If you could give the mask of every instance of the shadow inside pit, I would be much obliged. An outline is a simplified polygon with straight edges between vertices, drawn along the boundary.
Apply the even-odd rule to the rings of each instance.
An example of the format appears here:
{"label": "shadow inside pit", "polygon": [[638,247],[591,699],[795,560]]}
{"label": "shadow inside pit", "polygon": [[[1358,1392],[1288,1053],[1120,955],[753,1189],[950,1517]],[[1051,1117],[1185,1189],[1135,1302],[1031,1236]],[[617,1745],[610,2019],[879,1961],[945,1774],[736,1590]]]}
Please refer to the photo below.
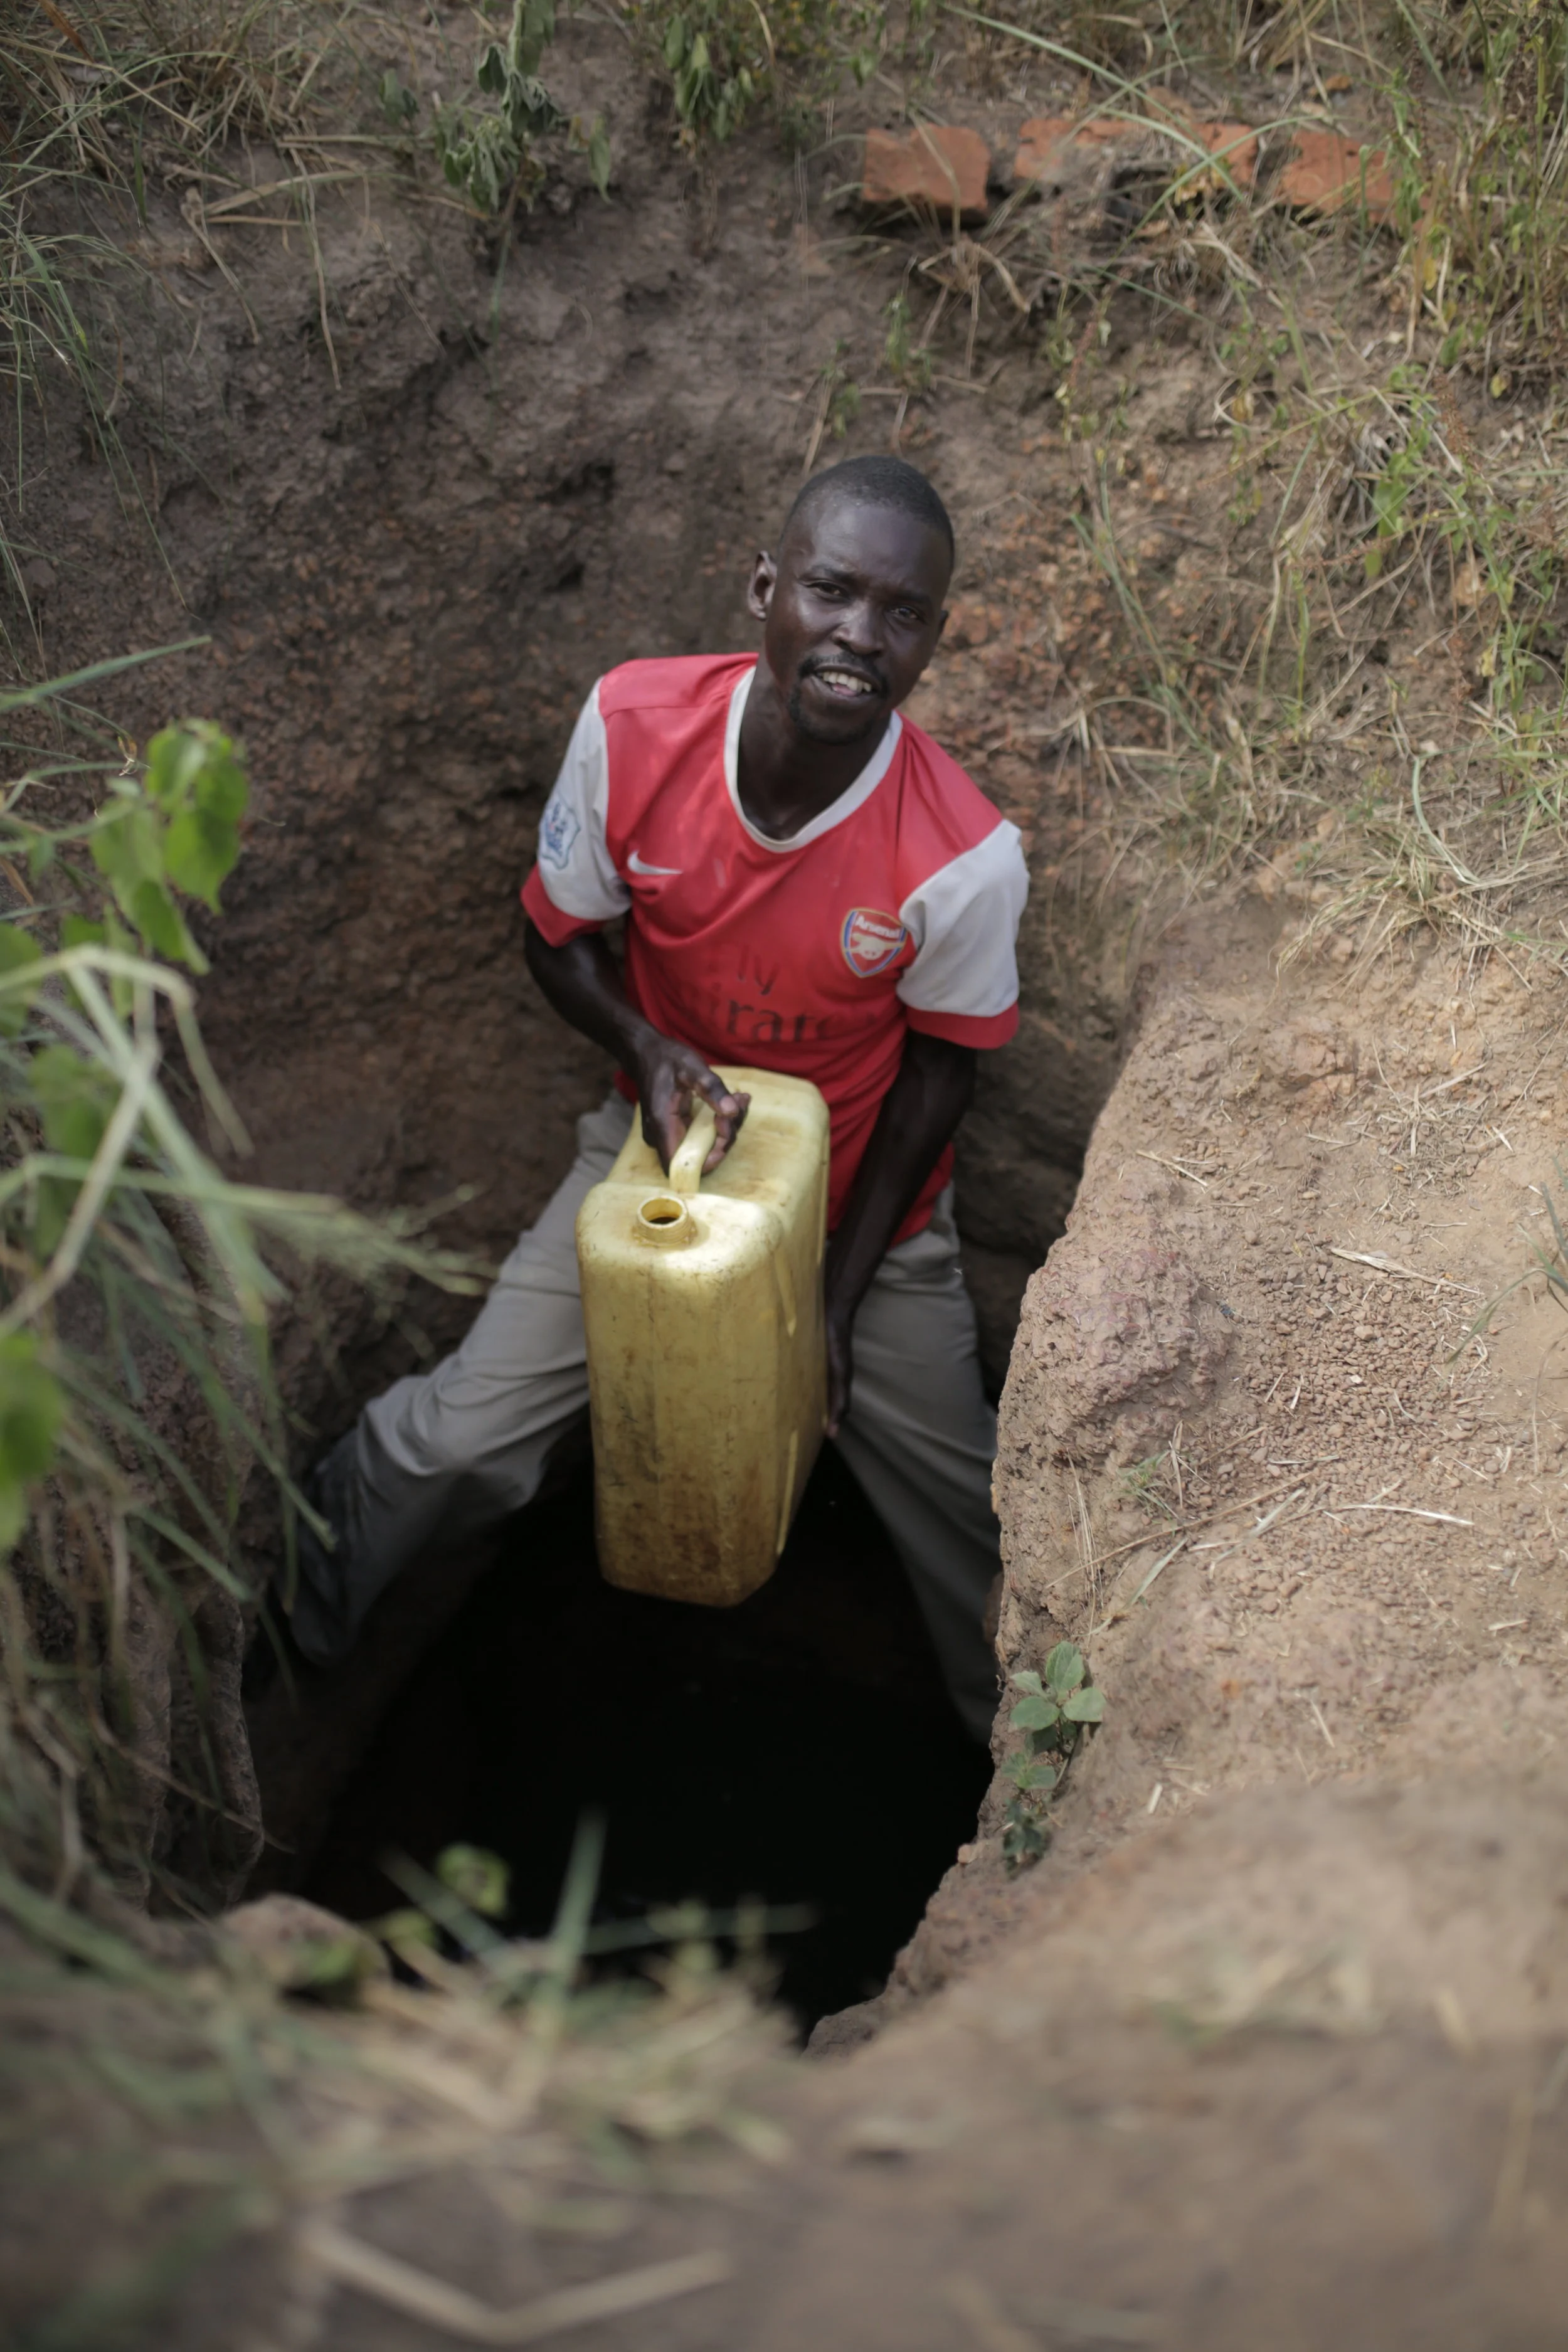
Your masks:
{"label": "shadow inside pit", "polygon": [[510,1933],[534,1937],[549,1928],[579,1816],[600,1809],[608,1825],[596,1919],[637,1919],[659,1905],[696,1898],[718,1909],[749,1897],[812,1906],[816,1924],[775,1944],[779,1995],[802,2025],[876,1993],[973,1821],[992,1768],[952,1714],[920,1613],[884,1531],[837,1454],[824,1451],[775,1577],[740,1608],[718,1612],[620,1592],[601,1580],[594,1549],[592,1471],[517,1517],[505,1532],[500,1557],[399,1695],[337,1806],[303,1892],[349,1917],[368,1918],[405,1900],[377,1866],[390,1850],[429,1865],[444,1846],[463,1840],[501,1853],[511,1869]]}

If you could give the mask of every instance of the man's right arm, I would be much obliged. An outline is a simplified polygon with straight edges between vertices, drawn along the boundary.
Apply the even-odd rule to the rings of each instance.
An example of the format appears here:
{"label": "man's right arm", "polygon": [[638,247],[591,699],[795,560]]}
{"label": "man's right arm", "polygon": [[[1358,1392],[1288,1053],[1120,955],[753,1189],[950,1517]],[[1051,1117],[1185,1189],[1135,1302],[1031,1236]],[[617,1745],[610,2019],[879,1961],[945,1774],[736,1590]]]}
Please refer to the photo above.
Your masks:
{"label": "man's right arm", "polygon": [[525,929],[525,953],[530,971],[547,1000],[567,1023],[611,1054],[637,1087],[644,1136],[667,1171],[690,1121],[696,1096],[709,1101],[715,1112],[716,1136],[702,1170],[707,1174],[721,1164],[743,1120],[750,1097],[731,1093],[695,1051],[665,1036],[629,1003],[619,971],[599,931],[582,932],[552,947],[531,919]]}
{"label": "man's right arm", "polygon": [[568,1023],[612,1054],[638,1090],[644,1135],[667,1171],[689,1122],[696,1096],[708,1100],[716,1111],[716,1138],[703,1172],[720,1164],[744,1117],[745,1097],[731,1095],[697,1053],[663,1036],[629,1004],[618,969],[604,943],[601,927],[628,913],[632,891],[617,866],[608,838],[610,788],[609,753],[599,682],[587,698],[570,740],[555,785],[541,819],[537,863],[522,895],[527,921],[525,951],[530,969],[549,1003]]}

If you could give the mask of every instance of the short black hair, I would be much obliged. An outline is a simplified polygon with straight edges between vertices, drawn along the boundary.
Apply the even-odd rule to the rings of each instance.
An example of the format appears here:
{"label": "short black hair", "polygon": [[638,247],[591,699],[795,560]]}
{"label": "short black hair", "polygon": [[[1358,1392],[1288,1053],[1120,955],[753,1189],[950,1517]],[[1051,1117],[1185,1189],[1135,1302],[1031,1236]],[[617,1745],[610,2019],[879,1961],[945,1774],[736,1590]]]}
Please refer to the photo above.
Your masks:
{"label": "short black hair", "polygon": [[955,534],[946,506],[929,479],[917,467],[891,455],[868,454],[847,459],[809,478],[799,489],[786,515],[779,539],[781,547],[794,524],[827,499],[896,509],[917,520],[944,540],[951,558],[955,557]]}

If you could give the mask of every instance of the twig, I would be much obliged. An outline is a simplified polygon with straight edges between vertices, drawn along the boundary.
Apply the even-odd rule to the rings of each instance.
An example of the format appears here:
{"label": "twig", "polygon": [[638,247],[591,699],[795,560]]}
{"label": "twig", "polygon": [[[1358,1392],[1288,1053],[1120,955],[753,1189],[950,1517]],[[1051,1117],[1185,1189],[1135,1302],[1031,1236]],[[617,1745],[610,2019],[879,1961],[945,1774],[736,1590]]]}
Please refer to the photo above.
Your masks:
{"label": "twig", "polygon": [[1229,1541],[1208,1546],[1194,1546],[1194,1551],[1214,1549],[1216,1557],[1206,1563],[1205,1572],[1210,1573],[1226,1559],[1264,1532],[1268,1531],[1293,1505],[1304,1499],[1310,1489],[1301,1486],[1289,1494],[1253,1527]]}
{"label": "twig", "polygon": [[1138,1150],[1135,1156],[1166,1168],[1194,1182],[1205,1191],[1211,1188],[1206,1181],[1175,1160],[1149,1151]]}
{"label": "twig", "polygon": [[361,171],[300,174],[243,187],[203,208],[206,222],[235,219],[239,226],[252,225],[245,214],[245,207],[277,194],[292,191],[308,181],[321,184],[359,182],[364,175]]}
{"label": "twig", "polygon": [[1342,1511],[1373,1511],[1413,1516],[1424,1520],[1468,1528],[1474,1528],[1474,1521],[1449,1514],[1411,1507],[1375,1502],[1372,1503],[1341,1504],[1333,1506],[1330,1515]]}
{"label": "twig", "polygon": [[[1102,1568],[1111,1560],[1145,1548],[1162,1536],[1178,1533],[1189,1534],[1220,1518],[1231,1517],[1277,1496],[1291,1481],[1281,1481],[1250,1496],[1223,1503],[1189,1519],[1172,1519],[1163,1529],[1145,1533],[1100,1556],[1100,1564]],[[1047,1591],[1079,1571],[1075,1569],[1045,1588]]]}
{"label": "twig", "polygon": [[823,374],[817,406],[802,467],[802,479],[809,476],[825,432],[834,389],[832,375],[826,369]]}
{"label": "twig", "polygon": [[342,378],[331,328],[328,309],[328,288],[317,225],[314,189],[311,175],[305,172],[296,148],[285,144],[284,151],[295,167],[296,184],[300,188],[300,211],[313,262],[317,288],[319,320],[335,388],[341,391]]}
{"label": "twig", "polygon": [[205,208],[199,188],[193,186],[187,190],[180,208],[182,215],[236,296],[250,329],[252,344],[259,345],[262,340],[260,328],[249,306],[239,280],[226,262],[208,232]]}
{"label": "twig", "polygon": [[1145,1596],[1154,1582],[1163,1570],[1185,1546],[1187,1539],[1184,1535],[1154,1565],[1144,1578],[1133,1597],[1131,1606],[1135,1607]]}
{"label": "twig", "polygon": [[1469,1296],[1484,1296],[1478,1287],[1454,1282],[1448,1277],[1421,1273],[1394,1263],[1380,1253],[1360,1253],[1331,1245],[1327,1254],[1340,1259],[1367,1265],[1384,1276],[1413,1280],[1428,1286],[1450,1287]]}
{"label": "twig", "polygon": [[528,2345],[552,2335],[645,2308],[727,2280],[734,2267],[723,2253],[710,2252],[647,2266],[583,2285],[568,2287],[507,2311],[489,2307],[472,2295],[321,2220],[300,2231],[300,2247],[308,2261],[331,2279],[468,2342],[501,2347]]}
{"label": "twig", "polygon": [[1100,1598],[1100,1580],[1090,1526],[1089,1508],[1076,1464],[1072,1470],[1076,1504],[1073,1517],[1085,1579],[1089,1589],[1091,1612],[1098,1616]]}

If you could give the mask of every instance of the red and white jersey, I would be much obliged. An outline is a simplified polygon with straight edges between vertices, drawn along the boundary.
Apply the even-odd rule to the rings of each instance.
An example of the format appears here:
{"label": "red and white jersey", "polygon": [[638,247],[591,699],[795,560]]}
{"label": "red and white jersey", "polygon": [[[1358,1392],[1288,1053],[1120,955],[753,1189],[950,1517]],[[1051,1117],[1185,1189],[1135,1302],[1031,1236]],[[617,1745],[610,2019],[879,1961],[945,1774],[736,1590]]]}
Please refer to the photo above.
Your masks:
{"label": "red and white jersey", "polygon": [[[831,1111],[830,1224],[840,1215],[910,1028],[978,1048],[1002,1045],[1017,1027],[1016,936],[1028,886],[1019,836],[957,764],[918,728],[894,714],[862,773],[830,806],[786,841],[766,837],[745,818],[737,787],[738,740],[755,657],[730,656],[630,662],[604,676],[584,705],[540,827],[536,865],[522,892],[527,913],[552,945],[626,916],[626,993],[649,1022],[714,1063],[752,1065],[813,1080]],[[951,1151],[942,1154],[898,1238],[921,1231],[951,1171]]]}

